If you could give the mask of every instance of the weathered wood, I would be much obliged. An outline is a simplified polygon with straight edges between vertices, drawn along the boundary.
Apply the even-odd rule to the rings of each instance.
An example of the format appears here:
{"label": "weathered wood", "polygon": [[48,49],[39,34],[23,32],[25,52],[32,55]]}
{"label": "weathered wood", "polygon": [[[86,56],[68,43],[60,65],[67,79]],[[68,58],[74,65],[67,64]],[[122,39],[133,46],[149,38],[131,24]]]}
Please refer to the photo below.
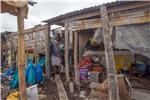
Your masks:
{"label": "weathered wood", "polygon": [[24,16],[23,18],[22,13],[25,11],[21,8],[19,8],[18,11],[17,24],[18,22],[18,30],[19,34],[18,39],[18,59],[19,57],[18,62],[18,69],[19,83],[19,93],[21,100],[27,100],[26,95],[26,86],[25,71],[25,48],[24,33]]}
{"label": "weathered wood", "polygon": [[[141,2],[143,3],[139,2],[132,2],[127,4],[125,3],[120,6],[121,5],[109,7],[108,9],[108,13],[121,12],[127,10],[135,9],[138,8],[148,6],[150,5],[148,2],[149,1],[145,2]],[[56,24],[60,25],[66,21],[66,20],[70,21],[74,21],[77,20],[90,18],[94,16],[99,16],[99,10],[95,10],[91,12],[92,11],[90,11],[86,13],[80,14],[75,15],[77,16],[73,16],[62,18],[62,20],[50,21],[46,20],[48,21],[44,21],[48,23],[51,22],[52,24]]]}
{"label": "weathered wood", "polygon": [[69,100],[69,99],[66,92],[64,87],[63,84],[63,83],[59,75],[55,75],[55,79],[56,83],[59,96],[59,100]]}
{"label": "weathered wood", "polygon": [[102,17],[103,31],[103,37],[105,50],[106,62],[107,75],[108,79],[108,86],[109,100],[120,100],[119,95],[118,87],[118,83],[116,71],[114,58],[113,49],[111,37],[112,33],[112,26],[110,26],[108,18],[108,14],[107,9],[105,5],[103,5],[100,7],[101,19]]}
{"label": "weathered wood", "polygon": [[77,67],[78,61],[78,54],[77,56],[78,52],[78,32],[76,30],[74,33],[74,65],[75,77],[75,81],[78,86],[80,84],[79,79],[79,72]]}
{"label": "weathered wood", "polygon": [[46,45],[46,49],[45,53],[46,59],[46,76],[49,80],[50,76],[50,60],[51,62],[50,57],[50,25],[48,25],[45,33]]}
{"label": "weathered wood", "polygon": [[[31,34],[35,32],[35,28],[29,28],[31,29],[26,29],[24,32],[24,34]],[[44,24],[46,25],[41,25],[37,26],[40,27],[36,30],[38,31],[41,31],[46,29],[48,26],[48,24]],[[18,35],[18,32],[12,32],[12,34],[17,35]]]}
{"label": "weathered wood", "polygon": [[38,38],[38,33],[37,29],[38,31],[38,26],[35,26],[34,30],[35,28],[35,37],[34,41],[35,39],[34,46],[34,50],[35,60],[35,64],[37,64],[37,55],[38,57],[37,52],[37,44],[38,40],[37,42]]}
{"label": "weathered wood", "polygon": [[[147,23],[150,22],[150,10],[146,9],[145,9],[141,11],[131,12],[133,13],[126,12],[125,14],[123,13],[124,14],[119,14],[114,17],[112,16],[109,17],[111,25],[116,26],[126,25],[137,24]],[[93,28],[97,28],[102,27],[102,23],[101,18],[96,18],[94,19],[82,20],[74,21],[73,24],[73,31],[87,29]]]}
{"label": "weathered wood", "polygon": [[69,62],[68,56],[69,58],[68,54],[69,56],[69,42],[68,44],[69,40],[69,36],[68,38],[69,31],[68,26],[69,28],[68,24],[69,25],[67,21],[65,24],[65,69],[66,79],[69,83],[69,64],[68,66]]}

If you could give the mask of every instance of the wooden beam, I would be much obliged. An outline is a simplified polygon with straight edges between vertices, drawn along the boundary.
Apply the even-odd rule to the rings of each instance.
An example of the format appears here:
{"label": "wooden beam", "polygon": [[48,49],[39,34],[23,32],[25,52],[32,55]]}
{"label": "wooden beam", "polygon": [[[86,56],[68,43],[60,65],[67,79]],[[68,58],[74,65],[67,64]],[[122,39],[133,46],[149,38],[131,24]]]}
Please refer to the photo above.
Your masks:
{"label": "wooden beam", "polygon": [[64,87],[63,84],[63,83],[59,75],[55,75],[55,79],[56,83],[59,96],[59,100],[69,100],[69,99],[66,92]]}
{"label": "wooden beam", "polygon": [[[44,24],[46,25],[41,25],[37,26],[39,27],[36,31],[41,31],[46,29],[48,25],[49,24]],[[35,31],[35,28],[29,28],[31,29],[26,29],[24,32],[24,34],[28,34],[36,32]],[[12,34],[17,35],[18,35],[18,32],[12,32]]]}
{"label": "wooden beam", "polygon": [[[150,12],[149,10],[145,10],[143,11],[139,11],[130,13],[122,14],[118,15],[114,17],[110,17],[109,16],[110,20],[111,25],[116,26],[126,25],[135,24],[139,24],[146,23],[150,22]],[[102,23],[101,18],[97,18],[93,19],[84,20],[74,21],[73,24],[73,31],[86,29],[97,28],[102,27]]]}
{"label": "wooden beam", "polygon": [[79,72],[77,67],[78,61],[78,54],[77,56],[78,52],[78,32],[76,30],[74,33],[74,65],[75,77],[75,81],[78,86],[80,84],[79,79]]}
{"label": "wooden beam", "polygon": [[19,93],[21,100],[27,100],[26,93],[26,86],[25,71],[25,48],[24,33],[23,35],[24,31],[24,17],[22,15],[24,14],[21,14],[25,11],[24,10],[23,8],[18,8],[18,17],[17,15],[18,30],[19,34],[18,39],[18,59],[19,57],[18,62],[18,69],[19,83]]}
{"label": "wooden beam", "polygon": [[45,29],[46,33],[45,31],[45,36],[46,42],[45,40],[46,44],[46,49],[45,53],[46,57],[46,76],[49,81],[50,75],[50,60],[51,62],[50,57],[50,25],[48,25],[46,31]]}
{"label": "wooden beam", "polygon": [[118,81],[116,71],[114,58],[113,49],[111,37],[112,33],[112,25],[111,27],[108,19],[108,14],[107,9],[105,5],[102,5],[100,8],[101,17],[102,19],[103,29],[103,33],[104,45],[105,49],[106,63],[107,74],[108,80],[108,86],[109,100],[120,100],[118,88]]}
{"label": "wooden beam", "polygon": [[69,40],[69,36],[68,38],[69,31],[68,27],[69,29],[69,23],[67,21],[65,24],[65,69],[66,79],[68,83],[69,81],[69,64],[68,66],[69,62],[68,56],[69,58],[68,54],[69,56],[69,42],[68,44]]}

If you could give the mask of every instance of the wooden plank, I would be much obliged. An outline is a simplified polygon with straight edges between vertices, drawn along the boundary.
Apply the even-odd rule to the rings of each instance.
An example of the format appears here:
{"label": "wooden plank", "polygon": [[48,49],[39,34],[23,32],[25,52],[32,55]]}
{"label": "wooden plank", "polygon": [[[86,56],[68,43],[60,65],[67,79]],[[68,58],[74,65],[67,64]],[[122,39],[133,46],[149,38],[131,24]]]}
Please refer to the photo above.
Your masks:
{"label": "wooden plank", "polygon": [[[106,53],[103,51],[86,51],[85,54],[88,55],[104,55]],[[114,51],[114,55],[132,55],[134,54],[129,51]]]}
{"label": "wooden plank", "polygon": [[18,25],[18,30],[19,34],[18,39],[18,59],[19,57],[18,62],[18,69],[19,83],[19,93],[21,100],[27,100],[26,95],[26,86],[25,71],[25,48],[24,33],[23,35],[24,31],[24,18],[22,13],[25,11],[21,8],[19,8],[18,11],[17,21]]}
{"label": "wooden plank", "polygon": [[[148,10],[143,10],[145,11],[140,11],[124,14],[122,14],[114,17],[110,17],[110,21],[111,25],[116,26],[126,25],[135,24],[139,24],[146,23],[150,22],[150,11]],[[101,18],[96,18],[94,19],[83,20],[75,21],[73,23],[73,31],[87,29],[93,28],[97,28],[102,27],[102,23]]]}
{"label": "wooden plank", "polygon": [[55,75],[55,79],[56,83],[59,96],[59,100],[69,100],[69,99],[66,92],[64,87],[63,84],[63,83],[59,75]]}
{"label": "wooden plank", "polygon": [[75,77],[75,81],[78,86],[80,84],[79,79],[79,72],[77,67],[78,61],[78,54],[77,56],[78,52],[78,32],[76,30],[74,33],[74,65]]}
{"label": "wooden plank", "polygon": [[106,65],[107,72],[108,82],[108,86],[109,100],[120,100],[118,88],[118,81],[116,71],[114,58],[113,49],[111,37],[112,33],[112,25],[111,27],[108,19],[108,14],[107,9],[105,5],[102,5],[100,8],[101,17],[102,19],[103,29],[103,33],[104,45],[105,49]]}
{"label": "wooden plank", "polygon": [[46,33],[45,31],[45,36],[46,42],[45,40],[46,44],[46,48],[45,52],[46,58],[46,76],[48,80],[50,77],[50,60],[51,62],[50,57],[50,25],[48,25],[46,31],[45,29]]}
{"label": "wooden plank", "polygon": [[69,40],[69,36],[68,38],[69,31],[68,26],[69,28],[69,25],[67,21],[65,24],[65,69],[66,79],[68,83],[69,81],[69,64],[68,66],[69,62],[68,56],[69,58],[68,54],[69,56],[69,42],[68,44]]}
{"label": "wooden plank", "polygon": [[[26,29],[24,32],[24,34],[30,34],[31,32],[31,34],[35,32],[35,28],[29,28],[31,29]],[[38,25],[39,29],[38,27],[37,31],[41,31],[46,29],[48,25],[49,24],[44,24],[46,25]],[[18,35],[18,32],[12,32],[12,34]]]}

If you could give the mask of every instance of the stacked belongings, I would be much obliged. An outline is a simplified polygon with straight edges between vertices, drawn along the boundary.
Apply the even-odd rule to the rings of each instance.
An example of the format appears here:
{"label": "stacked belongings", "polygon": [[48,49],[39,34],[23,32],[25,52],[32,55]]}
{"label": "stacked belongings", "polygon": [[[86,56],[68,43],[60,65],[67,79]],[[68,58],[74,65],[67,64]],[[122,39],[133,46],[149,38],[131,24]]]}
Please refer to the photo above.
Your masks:
{"label": "stacked belongings", "polygon": [[[78,66],[79,68],[80,78],[81,82],[83,80],[93,79],[90,81],[99,80],[99,82],[104,80],[106,77],[106,71],[101,62],[99,57],[95,56],[90,56],[86,55],[86,56],[84,55],[81,59]],[[91,77],[95,76],[94,77],[94,78]],[[97,78],[95,77],[98,76]]]}
{"label": "stacked belongings", "polygon": [[101,83],[106,77],[106,71],[104,65],[103,67],[104,63],[103,65],[101,57],[93,55],[91,58],[92,60],[91,71],[89,73],[89,78],[91,82]]}
{"label": "stacked belongings", "polygon": [[91,66],[91,60],[89,56],[83,56],[78,66],[79,67],[80,79],[81,80],[87,80],[88,78],[88,73],[89,69]]}

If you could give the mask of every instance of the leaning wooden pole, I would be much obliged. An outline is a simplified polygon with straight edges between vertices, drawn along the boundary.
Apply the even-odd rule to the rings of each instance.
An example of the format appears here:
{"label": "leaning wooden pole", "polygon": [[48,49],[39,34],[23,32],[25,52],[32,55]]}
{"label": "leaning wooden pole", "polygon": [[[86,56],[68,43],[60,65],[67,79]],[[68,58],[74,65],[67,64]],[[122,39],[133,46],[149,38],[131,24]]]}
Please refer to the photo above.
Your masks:
{"label": "leaning wooden pole", "polygon": [[108,14],[107,9],[105,5],[102,5],[100,8],[101,16],[103,27],[103,37],[105,50],[106,64],[107,73],[108,81],[108,86],[109,100],[120,100],[119,95],[118,88],[118,84],[116,71],[114,57],[113,51],[112,38],[111,40],[112,32],[112,28],[109,23],[108,16]]}
{"label": "leaning wooden pole", "polygon": [[68,26],[69,28],[68,23],[67,21],[65,24],[65,69],[66,79],[68,83],[69,81],[69,64],[68,66],[69,62],[68,56],[69,54],[69,42],[68,44],[69,37],[68,36],[69,32],[68,29],[69,31]]}
{"label": "leaning wooden pole", "polygon": [[25,72],[25,48],[24,33],[24,19],[23,12],[24,12],[23,8],[18,8],[18,14],[17,18],[18,28],[18,34],[19,32],[18,39],[18,69],[19,83],[19,92],[21,100],[27,100],[26,95],[26,87]]}

